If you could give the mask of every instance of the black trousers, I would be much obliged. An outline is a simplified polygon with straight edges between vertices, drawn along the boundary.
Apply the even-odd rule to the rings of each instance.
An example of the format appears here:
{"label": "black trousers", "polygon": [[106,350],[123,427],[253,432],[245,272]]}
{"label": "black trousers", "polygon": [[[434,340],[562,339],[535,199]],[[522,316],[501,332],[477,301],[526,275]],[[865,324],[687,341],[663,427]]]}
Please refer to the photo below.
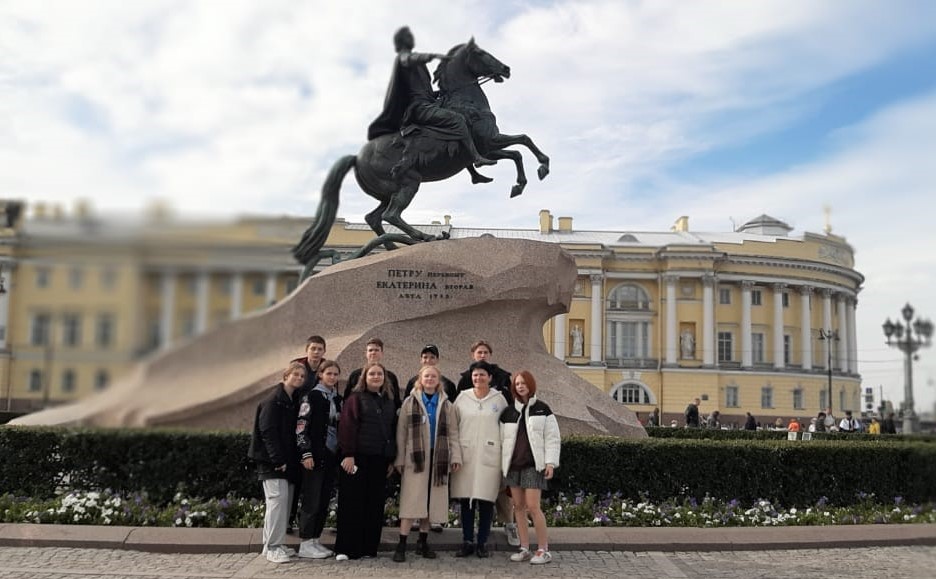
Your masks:
{"label": "black trousers", "polygon": [[385,520],[386,483],[389,460],[382,456],[359,455],[355,457],[357,469],[356,474],[350,475],[340,468],[338,480],[339,487],[337,519],[337,535],[334,551],[339,554],[346,554],[351,560],[366,556],[376,557]]}
{"label": "black trousers", "polygon": [[317,464],[311,471],[301,467],[302,475],[299,535],[302,540],[320,538],[328,516],[328,509],[337,474],[338,459],[336,455],[326,450],[324,458],[324,464]]}

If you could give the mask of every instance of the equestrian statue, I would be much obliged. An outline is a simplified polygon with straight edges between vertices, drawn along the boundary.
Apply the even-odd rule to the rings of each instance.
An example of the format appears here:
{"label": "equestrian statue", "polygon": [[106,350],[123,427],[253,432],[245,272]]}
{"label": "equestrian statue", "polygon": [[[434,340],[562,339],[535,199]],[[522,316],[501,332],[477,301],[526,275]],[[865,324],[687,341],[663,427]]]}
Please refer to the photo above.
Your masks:
{"label": "equestrian statue", "polygon": [[[521,195],[527,182],[520,153],[506,148],[515,145],[525,145],[539,161],[538,178],[544,179],[549,171],[549,159],[526,134],[506,135],[500,133],[481,84],[489,80],[499,83],[510,76],[510,68],[479,47],[473,39],[455,46],[446,55],[414,52],[415,40],[408,27],[403,27],[393,36],[397,54],[382,113],[368,128],[368,141],[357,155],[345,155],[335,163],[326,177],[314,220],[292,252],[304,267],[302,279],[312,275],[314,267],[321,259],[335,256],[335,251],[322,249],[337,216],[340,188],[347,173],[353,169],[357,182],[366,193],[379,201],[379,205],[364,218],[377,237],[358,251],[353,257],[364,256],[381,244],[388,250],[396,249],[396,243],[410,244],[447,238],[447,234],[433,236],[420,231],[403,220],[402,212],[410,205],[422,182],[441,181],[467,169],[474,184],[489,183],[491,179],[477,172],[476,167],[492,165],[503,158],[511,160],[516,164],[517,178],[509,197]],[[427,64],[434,60],[439,61],[434,77],[440,90],[434,92]],[[397,227],[402,233],[386,233],[383,222]]]}

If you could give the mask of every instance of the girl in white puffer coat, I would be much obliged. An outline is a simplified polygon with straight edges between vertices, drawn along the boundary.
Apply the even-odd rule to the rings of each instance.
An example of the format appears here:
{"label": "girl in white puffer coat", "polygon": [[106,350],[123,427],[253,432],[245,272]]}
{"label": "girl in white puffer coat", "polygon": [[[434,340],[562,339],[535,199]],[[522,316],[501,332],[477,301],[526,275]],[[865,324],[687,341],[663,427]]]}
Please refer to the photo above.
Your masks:
{"label": "girl in white puffer coat", "polygon": [[[514,403],[501,414],[502,460],[502,470],[514,504],[514,513],[520,539],[520,551],[510,556],[510,561],[521,562],[528,561],[532,564],[548,564],[552,558],[548,548],[548,541],[545,517],[540,506],[541,491],[548,489],[548,480],[553,478],[554,471],[559,465],[561,441],[557,420],[548,405],[536,398],[536,381],[529,371],[522,371],[514,375],[511,386]],[[536,554],[530,553],[527,517],[528,513],[533,520],[538,546]]]}

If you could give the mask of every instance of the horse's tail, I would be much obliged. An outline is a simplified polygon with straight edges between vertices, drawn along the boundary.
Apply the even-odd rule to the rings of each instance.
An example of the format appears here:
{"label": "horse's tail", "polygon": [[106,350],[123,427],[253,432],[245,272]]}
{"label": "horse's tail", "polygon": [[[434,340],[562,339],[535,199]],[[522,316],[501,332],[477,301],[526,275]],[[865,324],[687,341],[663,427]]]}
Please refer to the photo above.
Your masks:
{"label": "horse's tail", "polygon": [[324,246],[332,226],[335,222],[339,205],[339,197],[341,185],[346,174],[355,166],[356,156],[348,155],[339,159],[332,167],[322,187],[320,201],[313,222],[304,233],[301,240],[292,250],[293,254],[297,261],[307,266],[319,260],[320,249]]}

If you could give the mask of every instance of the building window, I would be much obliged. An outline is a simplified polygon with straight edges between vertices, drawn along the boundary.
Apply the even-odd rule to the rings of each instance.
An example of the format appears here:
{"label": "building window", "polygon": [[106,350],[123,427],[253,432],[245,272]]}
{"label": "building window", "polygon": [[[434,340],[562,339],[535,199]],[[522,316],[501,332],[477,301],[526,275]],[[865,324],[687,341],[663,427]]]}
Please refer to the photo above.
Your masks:
{"label": "building window", "polygon": [[762,306],[762,294],[761,290],[751,290],[751,302],[752,306]]}
{"label": "building window", "polygon": [[194,312],[190,311],[183,312],[182,328],[182,332],[183,336],[187,337],[191,337],[195,335],[195,316]]}
{"label": "building window", "polygon": [[101,369],[96,372],[94,386],[96,390],[102,390],[106,388],[109,384],[110,380],[109,373],[105,370]]}
{"label": "building window", "polygon": [[35,271],[36,276],[35,281],[37,288],[47,288],[50,284],[51,273],[50,268],[46,267],[37,267]]}
{"label": "building window", "polygon": [[196,295],[198,286],[197,278],[195,276],[191,276],[186,279],[186,284],[187,292],[191,295]]}
{"label": "building window", "polygon": [[719,288],[719,303],[722,305],[731,305],[731,288]]}
{"label": "building window", "polygon": [[752,339],[752,362],[756,364],[764,363],[765,341],[763,333],[752,333],[751,337]]}
{"label": "building window", "polygon": [[76,386],[76,378],[74,370],[70,369],[66,369],[62,375],[62,383],[61,388],[63,393],[74,393]]}
{"label": "building window", "polygon": [[224,277],[220,279],[220,291],[222,295],[229,296],[232,294],[233,284],[233,279],[230,277]]}
{"label": "building window", "polygon": [[761,388],[761,408],[773,408],[773,388],[768,386]]}
{"label": "building window", "polygon": [[649,295],[640,287],[633,284],[623,284],[614,288],[609,295],[608,300],[608,310],[645,311],[649,311]]}
{"label": "building window", "polygon": [[792,336],[786,333],[783,337],[783,347],[784,365],[791,365],[792,345]]}
{"label": "building window", "polygon": [[84,277],[83,272],[79,267],[74,267],[69,270],[69,287],[74,290],[77,290],[81,288],[83,284],[83,279]]}
{"label": "building window", "polygon": [[0,326],[0,342],[2,342],[6,340],[6,326]]}
{"label": "building window", "polygon": [[727,386],[725,389],[725,407],[740,407],[739,398],[739,386]]}
{"label": "building window", "polygon": [[31,327],[31,332],[30,343],[34,346],[43,346],[48,345],[49,341],[51,318],[50,314],[46,313],[40,313],[33,316]]}
{"label": "building window", "polygon": [[266,291],[266,287],[265,280],[261,279],[255,279],[252,285],[252,291],[255,296],[265,296]]}
{"label": "building window", "polygon": [[618,402],[624,404],[653,404],[649,391],[643,384],[633,382],[620,384],[613,388],[611,393],[611,397]]}
{"label": "building window", "polygon": [[149,330],[149,345],[150,349],[156,349],[160,347],[161,343],[161,324],[159,320],[155,320],[150,323]]}
{"label": "building window", "polygon": [[79,314],[69,313],[63,315],[63,331],[62,342],[64,346],[71,347],[76,347],[80,345],[81,339],[81,318]]}
{"label": "building window", "polygon": [[625,360],[644,359],[649,357],[649,348],[650,344],[649,335],[649,322],[618,321],[610,320],[607,324],[607,333],[608,339],[606,351],[606,360]]}
{"label": "building window", "polygon": [[732,361],[732,353],[733,349],[732,338],[733,337],[731,332],[718,332],[718,360],[721,362],[728,362]]}
{"label": "building window", "polygon": [[96,333],[96,343],[99,348],[108,348],[112,345],[113,339],[113,331],[114,319],[112,314],[99,314],[97,318]]}
{"label": "building window", "polygon": [[819,393],[819,408],[824,411],[829,405],[828,394],[827,390],[824,386],[823,388]]}
{"label": "building window", "polygon": [[29,378],[29,392],[40,392],[43,387],[43,376],[41,371],[37,369],[33,369],[30,373]]}
{"label": "building window", "polygon": [[804,409],[803,391],[800,387],[793,390],[793,408],[799,410]]}
{"label": "building window", "polygon": [[790,297],[788,292],[783,292],[781,295],[782,307],[787,308],[789,308],[790,304]]}
{"label": "building window", "polygon": [[845,390],[841,390],[839,393],[839,406],[840,410],[844,411],[844,410],[849,408],[849,405],[847,403],[847,396]]}
{"label": "building window", "polygon": [[298,284],[298,278],[291,278],[286,280],[286,295],[291,294],[297,288]]}
{"label": "building window", "polygon": [[112,290],[116,286],[117,274],[116,270],[111,267],[106,267],[101,271],[100,278],[100,283],[102,288],[106,290]]}

